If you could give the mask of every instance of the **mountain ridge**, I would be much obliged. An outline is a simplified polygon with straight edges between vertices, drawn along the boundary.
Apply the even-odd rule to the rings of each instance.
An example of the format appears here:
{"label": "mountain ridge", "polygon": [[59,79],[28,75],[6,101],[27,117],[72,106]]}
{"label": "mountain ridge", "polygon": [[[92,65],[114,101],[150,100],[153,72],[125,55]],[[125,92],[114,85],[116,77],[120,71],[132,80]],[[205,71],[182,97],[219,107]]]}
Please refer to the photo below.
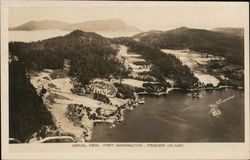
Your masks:
{"label": "mountain ridge", "polygon": [[172,30],[165,31],[158,33],[150,33],[142,37],[143,33],[138,34],[142,36],[138,39],[135,38],[139,37],[137,33],[133,38],[141,42],[147,43],[159,48],[164,49],[189,49],[194,51],[201,52],[210,53],[217,56],[222,56],[231,62],[242,65],[244,62],[244,37],[236,36],[231,34],[202,29],[197,29],[184,27],[180,27]]}
{"label": "mountain ridge", "polygon": [[42,30],[59,29],[63,26],[70,24],[65,22],[54,20],[43,20],[39,21],[31,20],[33,21],[29,21],[25,23],[15,27],[10,27],[9,30],[12,31],[27,31]]}
{"label": "mountain ridge", "polygon": [[217,27],[219,28],[214,28],[213,31],[225,33],[237,36],[243,37],[244,35],[244,28],[240,28],[226,27]]}
{"label": "mountain ridge", "polygon": [[51,30],[55,29],[65,31],[69,31],[80,30],[88,32],[136,32],[140,32],[141,30],[133,26],[127,25],[124,21],[115,18],[113,19],[95,20],[79,22],[80,23],[74,23],[72,24],[60,21],[54,20],[31,21],[29,21],[21,25],[14,27],[9,28],[9,30],[14,31],[26,31],[45,30]]}

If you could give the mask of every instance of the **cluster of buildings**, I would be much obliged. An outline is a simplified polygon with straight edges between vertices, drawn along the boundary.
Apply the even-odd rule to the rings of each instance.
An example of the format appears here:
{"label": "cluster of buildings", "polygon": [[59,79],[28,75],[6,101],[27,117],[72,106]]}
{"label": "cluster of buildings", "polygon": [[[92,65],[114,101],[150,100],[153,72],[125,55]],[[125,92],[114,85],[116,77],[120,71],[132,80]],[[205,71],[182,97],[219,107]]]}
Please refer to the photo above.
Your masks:
{"label": "cluster of buildings", "polygon": [[90,86],[90,90],[94,93],[95,93],[107,96],[108,97],[115,97],[117,93],[117,89],[115,88],[111,82],[104,80],[94,80],[92,84]]}

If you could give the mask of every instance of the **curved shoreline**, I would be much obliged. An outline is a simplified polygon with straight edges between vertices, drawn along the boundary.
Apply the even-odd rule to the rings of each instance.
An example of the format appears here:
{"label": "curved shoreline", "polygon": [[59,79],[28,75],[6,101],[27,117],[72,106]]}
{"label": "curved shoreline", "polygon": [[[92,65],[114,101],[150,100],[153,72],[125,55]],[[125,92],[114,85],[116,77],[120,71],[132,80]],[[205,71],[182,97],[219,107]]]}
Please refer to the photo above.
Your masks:
{"label": "curved shoreline", "polygon": [[174,88],[167,88],[171,90],[167,90],[166,92],[145,92],[147,91],[143,92],[137,92],[138,95],[154,95],[158,96],[165,95],[169,94],[171,91],[176,90],[188,91],[189,92],[195,91],[208,90],[220,90],[229,88],[231,89],[240,90],[244,90],[244,88],[238,88],[240,87],[235,88],[232,86],[222,86],[218,87],[207,87],[206,89],[206,87],[194,89],[190,89]]}

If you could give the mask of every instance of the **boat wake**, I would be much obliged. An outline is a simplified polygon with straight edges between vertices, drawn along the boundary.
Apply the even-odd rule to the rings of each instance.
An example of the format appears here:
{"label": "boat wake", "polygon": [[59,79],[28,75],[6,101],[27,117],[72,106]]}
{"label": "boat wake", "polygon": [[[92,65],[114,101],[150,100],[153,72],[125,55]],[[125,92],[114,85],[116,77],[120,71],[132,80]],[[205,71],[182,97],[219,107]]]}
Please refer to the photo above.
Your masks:
{"label": "boat wake", "polygon": [[209,113],[214,117],[219,118],[220,118],[222,114],[221,110],[218,105],[219,105],[226,102],[235,97],[235,95],[234,95],[232,96],[231,96],[225,99],[224,100],[220,99],[215,102],[215,104],[211,104],[209,105],[210,109]]}
{"label": "boat wake", "polygon": [[219,105],[214,104],[210,104],[209,106],[210,108],[209,115],[210,113],[213,117],[220,118],[222,113],[219,107],[217,106]]}

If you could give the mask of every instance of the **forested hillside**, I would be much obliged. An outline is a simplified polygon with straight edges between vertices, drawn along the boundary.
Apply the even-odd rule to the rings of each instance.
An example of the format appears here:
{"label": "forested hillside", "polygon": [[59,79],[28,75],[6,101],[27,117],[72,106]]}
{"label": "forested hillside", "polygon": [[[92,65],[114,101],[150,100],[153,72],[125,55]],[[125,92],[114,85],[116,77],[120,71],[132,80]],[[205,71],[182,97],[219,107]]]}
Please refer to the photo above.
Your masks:
{"label": "forested hillside", "polygon": [[37,42],[29,43],[14,42],[9,44],[10,51],[12,52],[23,61],[26,66],[31,70],[54,69],[59,69],[63,67],[64,58],[71,60],[70,66],[70,72],[72,76],[77,77],[82,84],[86,84],[92,79],[96,77],[107,77],[110,75],[126,74],[126,71],[120,62],[116,58],[116,53],[117,51],[110,46],[111,42],[110,39],[106,38],[94,33],[88,32],[78,31],[74,31],[69,34],[65,36],[53,38]]}
{"label": "forested hillside", "polygon": [[242,28],[238,28],[224,27],[220,27],[222,28],[217,28],[213,29],[214,31],[219,32],[225,33],[237,36],[239,36],[243,37],[244,35],[244,29]]}
{"label": "forested hillside", "polygon": [[151,62],[154,66],[152,73],[154,77],[161,81],[165,81],[165,77],[172,79],[176,80],[175,81],[176,86],[182,88],[190,88],[194,83],[198,82],[198,79],[196,78],[188,67],[182,64],[182,63],[179,59],[172,55],[163,53],[163,52],[159,50],[159,49],[145,43],[139,42],[136,41],[131,38],[115,38],[117,39],[113,39],[114,43],[121,44],[128,46],[130,52],[134,52],[141,55],[147,60]]}
{"label": "forested hillside", "polygon": [[147,60],[153,63],[154,67],[151,73],[161,81],[166,77],[173,79],[175,79],[177,86],[185,88],[189,87],[198,80],[193,75],[188,67],[183,65],[182,64],[179,59],[172,55],[165,54],[158,49],[150,45],[136,41],[131,38],[123,38],[109,39],[101,36],[95,33],[76,30],[67,35],[36,42],[29,43],[15,42],[11,42],[9,45],[9,50],[22,61],[28,70],[34,70],[38,71],[44,69],[58,69],[63,68],[64,59],[70,59],[70,75],[78,78],[83,85],[88,84],[90,80],[96,77],[107,77],[111,75],[115,76],[120,75],[127,76],[128,72],[123,65],[116,57],[117,52],[118,51],[111,47],[111,43],[127,45],[131,51],[142,55]]}
{"label": "forested hillside", "polygon": [[233,63],[242,65],[244,61],[244,38],[242,37],[236,36],[229,34],[218,32],[198,29],[194,29],[183,27],[164,32],[156,32],[148,33],[144,35],[143,33],[136,35],[132,38],[137,39],[141,42],[144,42],[163,49],[189,49],[194,51],[203,52],[225,57],[227,61]]}

